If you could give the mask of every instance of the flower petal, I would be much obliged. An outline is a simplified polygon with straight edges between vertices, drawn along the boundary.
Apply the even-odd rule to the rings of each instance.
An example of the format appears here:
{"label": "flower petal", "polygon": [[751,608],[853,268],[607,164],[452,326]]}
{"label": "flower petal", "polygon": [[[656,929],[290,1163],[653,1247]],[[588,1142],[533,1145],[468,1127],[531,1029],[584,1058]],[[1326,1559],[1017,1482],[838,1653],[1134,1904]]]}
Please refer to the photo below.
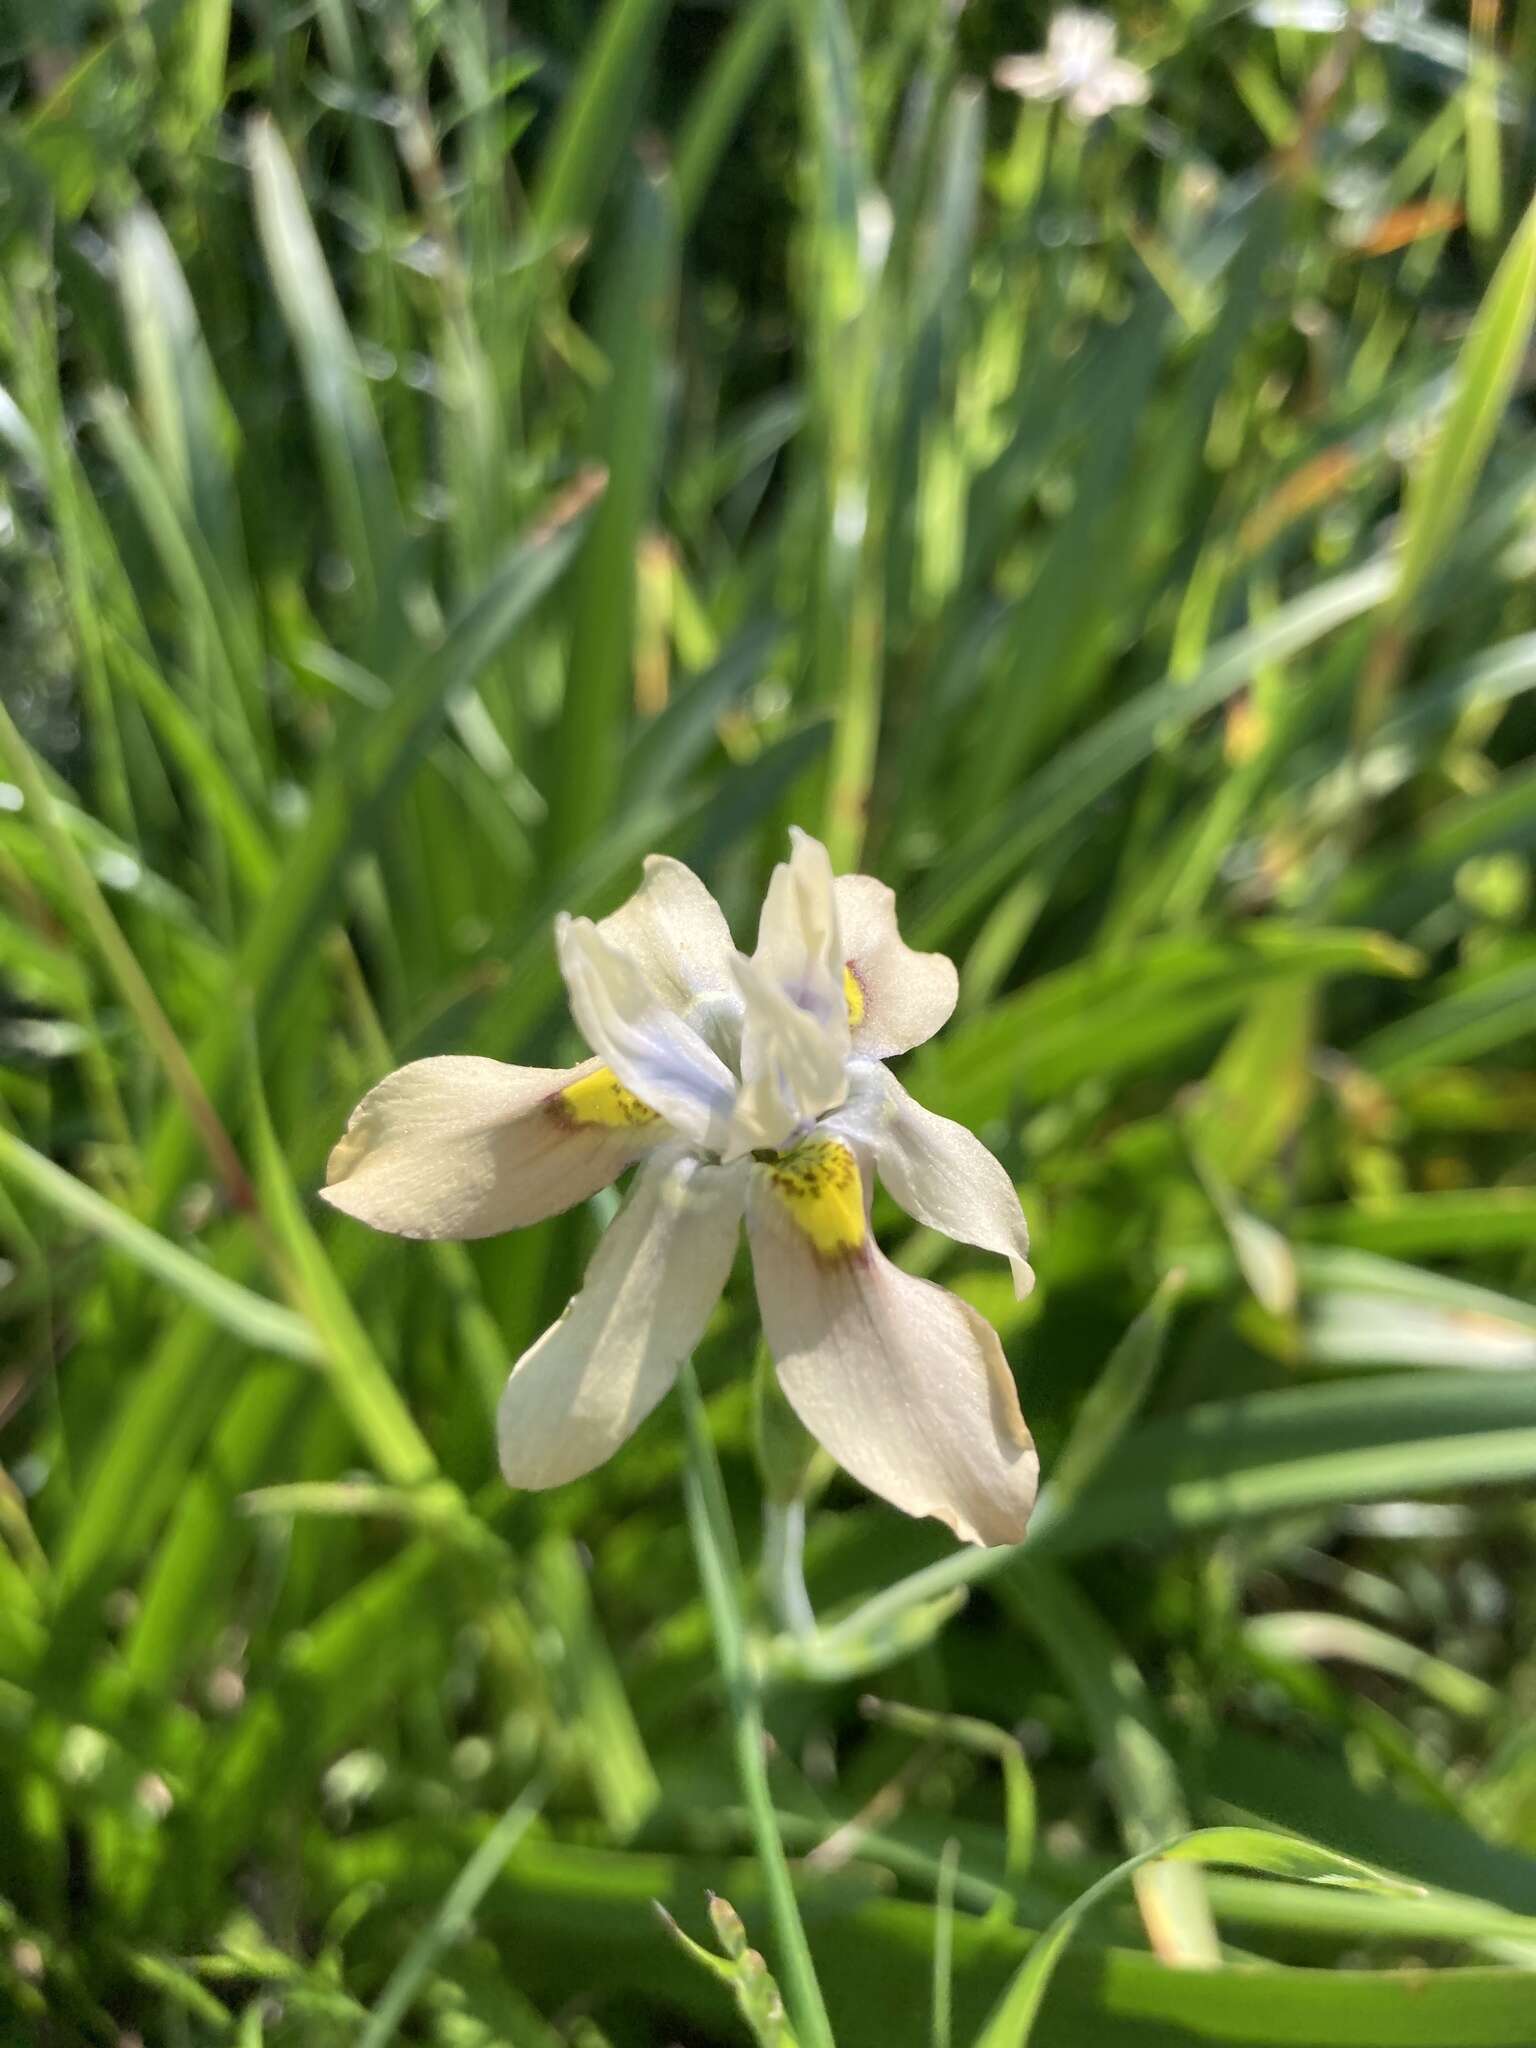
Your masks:
{"label": "flower petal", "polygon": [[846,964],[856,988],[849,995],[853,1051],[880,1060],[911,1049],[936,1033],[952,1014],[958,997],[958,975],[945,955],[916,953],[903,942],[897,926],[894,891],[868,875],[840,876],[835,884]]}
{"label": "flower petal", "polygon": [[723,1154],[729,1160],[761,1147],[778,1148],[823,1113],[841,1104],[847,1092],[847,1025],[839,1037],[808,1011],[799,1007],[777,981],[764,973],[756,962],[737,955],[733,965],[744,1008],[741,1038],[741,1081]]}
{"label": "flower petal", "polygon": [[1151,81],[1139,67],[1125,60],[1114,59],[1079,84],[1069,97],[1068,106],[1074,118],[1085,123],[1091,122],[1119,107],[1143,104],[1150,97]]}
{"label": "flower petal", "polygon": [[[839,1177],[825,1170],[817,1183],[782,1186],[774,1168],[756,1167],[748,1195],[748,1226],[763,1324],[784,1393],[807,1428],[843,1467],[866,1486],[909,1514],[938,1516],[965,1541],[1000,1545],[1023,1537],[1037,1488],[1038,1462],[996,1333],[966,1304],[937,1286],[901,1273],[880,1252],[865,1228],[855,1237]],[[820,1145],[844,1154],[845,1168],[857,1173],[854,1151],[828,1138]]]}
{"label": "flower petal", "polygon": [[840,928],[837,892],[827,851],[821,843],[798,828],[791,827],[791,859],[774,867],[762,909],[754,965],[784,991],[795,1005],[810,1014],[839,1045],[844,1058],[848,1048],[848,1011],[844,981],[845,950]]}
{"label": "flower petal", "polygon": [[878,1176],[897,1203],[913,1219],[956,1240],[1000,1254],[1009,1261],[1018,1300],[1031,1293],[1036,1279],[1028,1260],[1028,1228],[1013,1181],[999,1161],[967,1127],[924,1108],[882,1065],[861,1063],[854,1069],[847,1111],[829,1119],[824,1128],[836,1132],[846,1126],[846,1135],[871,1153]]}
{"label": "flower petal", "polygon": [[555,922],[556,945],[576,1024],[591,1047],[637,1098],[666,1119],[676,1131],[711,1149],[719,1149],[727,1129],[735,1094],[735,1080],[719,1057],[690,1026],[653,992],[639,966],[586,919],[562,914]]}
{"label": "flower petal", "polygon": [[598,932],[632,959],[656,995],[677,1014],[684,1015],[700,997],[732,991],[730,964],[734,949],[730,931],[716,901],[692,870],[669,856],[651,855],[646,859],[644,879],[639,889],[615,912],[597,923]]}
{"label": "flower petal", "polygon": [[663,1123],[617,1087],[597,1060],[566,1071],[521,1067],[472,1056],[444,1056],[417,1061],[388,1076],[362,1099],[329,1158],[323,1197],[331,1206],[377,1229],[413,1238],[479,1238],[526,1226],[565,1210],[612,1182],[633,1160],[667,1134]]}
{"label": "flower petal", "polygon": [[1064,7],[1051,17],[1047,34],[1047,50],[1065,72],[1079,76],[1113,60],[1117,37],[1116,25],[1111,17],[1095,9]]}
{"label": "flower petal", "polygon": [[1060,66],[1054,57],[1046,54],[1030,55],[1021,54],[1003,57],[994,65],[993,76],[996,85],[1030,99],[1047,99],[1059,96],[1065,85]]}
{"label": "flower petal", "polygon": [[583,1286],[563,1315],[518,1361],[501,1399],[497,1421],[501,1466],[509,1485],[541,1489],[573,1479],[595,1468],[626,1440],[669,1390],[682,1363],[696,1346],[729,1275],[739,1234],[746,1169],[706,1166],[690,1153],[670,1148],[647,1161],[589,1264]]}

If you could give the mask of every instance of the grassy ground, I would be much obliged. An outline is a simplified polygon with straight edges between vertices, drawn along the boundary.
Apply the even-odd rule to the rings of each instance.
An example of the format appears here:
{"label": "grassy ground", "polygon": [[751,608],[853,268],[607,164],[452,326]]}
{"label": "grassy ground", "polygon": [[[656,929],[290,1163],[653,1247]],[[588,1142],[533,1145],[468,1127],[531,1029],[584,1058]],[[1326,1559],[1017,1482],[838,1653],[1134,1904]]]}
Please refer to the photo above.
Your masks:
{"label": "grassy ground", "polygon": [[[729,8],[484,0],[57,0],[0,14],[0,2034],[5,2042],[587,2048],[777,2039],[748,1963],[705,1967],[654,1916],[656,1898],[712,1953],[706,1891],[725,1893],[783,1981],[802,2048],[826,2042],[795,1938],[801,1920],[839,2046],[1529,2048],[1536,2039],[1536,1525],[1523,1492],[1536,1468],[1536,952],[1529,921],[1536,814],[1536,432],[1523,391],[1536,290],[1530,102],[1536,7],[1380,13],[1344,36],[1187,4],[1125,17],[1152,99],[1087,130],[987,83],[995,59],[1045,33],[1006,6],[754,0]],[[362,1088],[405,1057],[452,1048],[550,1062],[573,1054],[549,937],[554,910],[608,908],[657,846],[698,866],[744,933],[791,820],[898,887],[909,936],[958,960],[961,1011],[903,1078],[992,1141],[1022,1187],[1041,1283],[1021,1310],[999,1267],[876,1212],[899,1261],[954,1285],[1001,1329],[1053,1490],[1021,1552],[963,1552],[833,1477],[810,1511],[811,1645],[771,1639],[758,1592],[751,1287],[741,1271],[697,1361],[709,1425],[691,1450],[675,1399],[606,1470],[550,1496],[509,1496],[496,1476],[490,1415],[507,1366],[566,1299],[602,1219],[587,1212],[471,1249],[378,1239],[312,1201],[326,1151]],[[1109,1885],[1046,1987],[1039,1931],[1126,1856],[1211,1823],[1247,1830]],[[799,1921],[742,1785],[760,1710]],[[724,1596],[708,1611],[684,1506],[684,1479]],[[1001,2024],[977,2030],[1028,1954]]]}

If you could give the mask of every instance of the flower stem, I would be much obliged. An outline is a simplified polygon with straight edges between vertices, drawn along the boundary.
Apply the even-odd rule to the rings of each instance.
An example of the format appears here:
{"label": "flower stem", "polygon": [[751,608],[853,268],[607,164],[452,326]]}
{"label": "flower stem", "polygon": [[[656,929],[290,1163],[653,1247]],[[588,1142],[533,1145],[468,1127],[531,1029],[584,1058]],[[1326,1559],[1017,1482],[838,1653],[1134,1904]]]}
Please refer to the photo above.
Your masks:
{"label": "flower stem", "polygon": [[692,1366],[685,1364],[679,1381],[690,1452],[685,1472],[686,1508],[732,1724],[737,1776],[750,1819],[756,1851],[774,1921],[780,1976],[799,2048],[836,2048],[801,1918],[772,1803],[765,1758],[765,1736],[760,1685],[748,1649],[746,1629],[736,1590],[740,1582],[740,1562],[706,1414]]}
{"label": "flower stem", "polygon": [[763,1502],[762,1582],[777,1626],[798,1638],[815,1634],[816,1620],[804,1581],[803,1563],[806,1511],[803,1497],[781,1502],[769,1496]]}

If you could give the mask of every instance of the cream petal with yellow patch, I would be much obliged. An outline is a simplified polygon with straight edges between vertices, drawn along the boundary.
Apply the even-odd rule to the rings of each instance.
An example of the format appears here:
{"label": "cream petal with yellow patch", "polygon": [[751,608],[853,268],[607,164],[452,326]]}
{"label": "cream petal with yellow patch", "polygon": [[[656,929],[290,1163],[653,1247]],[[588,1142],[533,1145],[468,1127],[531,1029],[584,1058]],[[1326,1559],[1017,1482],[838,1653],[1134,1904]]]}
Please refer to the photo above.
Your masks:
{"label": "cream petal with yellow patch", "polygon": [[[839,1227],[848,1212],[824,1158],[818,1187],[802,1191],[775,1184],[775,1166],[754,1166],[748,1198],[748,1228],[763,1326],[784,1393],[809,1431],[852,1476],[907,1513],[936,1516],[965,1541],[991,1545],[1021,1540],[1037,1493],[1038,1462],[998,1337],[975,1311],[947,1291],[898,1271],[869,1236],[861,1191],[858,1212],[864,1228],[857,1242],[837,1243]],[[859,1177],[854,1152],[834,1138],[811,1141],[844,1152],[844,1172]]]}
{"label": "cream petal with yellow patch", "polygon": [[704,884],[682,863],[668,856],[652,855],[646,858],[642,885],[616,912],[597,922],[597,930],[635,963],[653,992],[670,1008],[683,1016],[698,999],[733,991],[730,963],[735,949],[725,918]]}
{"label": "cream petal with yellow patch", "polygon": [[943,955],[918,953],[904,943],[897,925],[894,891],[869,875],[838,876],[835,889],[846,970],[857,990],[857,999],[848,998],[852,1051],[860,1057],[882,1059],[910,1050],[935,1034],[952,1015],[958,996],[958,976],[952,963]]}
{"label": "cream petal with yellow patch", "polygon": [[636,963],[587,919],[563,915],[556,920],[556,945],[576,1024],[592,1049],[638,1099],[661,1116],[677,1133],[718,1152],[729,1128],[736,1091],[735,1080],[721,1059],[687,1023],[657,997]]}
{"label": "cream petal with yellow patch", "polygon": [[589,1263],[583,1287],[562,1316],[517,1363],[499,1404],[498,1433],[502,1472],[511,1486],[543,1489],[579,1477],[601,1463],[627,1439],[670,1389],[684,1360],[697,1345],[728,1277],[739,1233],[747,1168],[708,1167],[680,1148],[670,1147],[648,1159]]}
{"label": "cream petal with yellow patch", "polygon": [[662,1122],[638,1103],[619,1111],[613,1076],[595,1060],[567,1070],[520,1067],[473,1056],[444,1056],[411,1063],[382,1080],[359,1104],[329,1159],[323,1197],[332,1207],[373,1227],[410,1238],[479,1238],[530,1225],[569,1208],[603,1188],[667,1133]]}

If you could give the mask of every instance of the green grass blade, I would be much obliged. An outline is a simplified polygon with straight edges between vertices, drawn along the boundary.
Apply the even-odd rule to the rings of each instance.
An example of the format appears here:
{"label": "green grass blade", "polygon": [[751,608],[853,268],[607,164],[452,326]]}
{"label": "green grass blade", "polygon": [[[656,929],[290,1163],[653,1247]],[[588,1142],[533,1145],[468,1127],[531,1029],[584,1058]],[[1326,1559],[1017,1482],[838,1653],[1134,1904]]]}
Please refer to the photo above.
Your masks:
{"label": "green grass blade", "polygon": [[657,0],[609,0],[587,44],[583,62],[562,105],[559,120],[541,163],[533,203],[534,221],[544,247],[588,233],[626,143],[644,71],[663,11]]}
{"label": "green grass blade", "polygon": [[[1135,1856],[1189,1828],[1190,1817],[1177,1769],[1160,1732],[1151,1696],[1138,1668],[1097,1613],[1064,1576],[1024,1556],[999,1587],[1015,1623],[1031,1632],[1078,1698],[1095,1747],[1104,1765],[1123,1843]],[[1134,1878],[1140,1911],[1155,1950],[1166,1962],[1204,1968],[1220,1960],[1218,1936],[1203,1887],[1193,1872],[1144,1868]]]}
{"label": "green grass blade", "polygon": [[760,1696],[735,1591],[740,1575],[734,1537],[705,1412],[691,1365],[683,1366],[681,1393],[689,1441],[686,1504],[734,1734],[737,1767],[742,1794],[752,1812],[757,1853],[771,1907],[791,2020],[801,2048],[833,2048],[832,2032],[773,1812],[765,1769],[765,1739]]}
{"label": "green grass blade", "polygon": [[394,2039],[422,1985],[441,1954],[469,1931],[481,1900],[538,1815],[546,1794],[545,1787],[535,1782],[518,1795],[493,1826],[392,1973],[358,2038],[358,2048],[385,2048]]}
{"label": "green grass blade", "polygon": [[1310,1842],[1257,1829],[1230,1827],[1202,1830],[1134,1855],[1088,1890],[1040,1936],[974,2044],[974,2048],[1026,2048],[1057,1962],[1084,1915],[1120,1884],[1153,1864],[1233,1865],[1291,1879],[1388,1893],[1413,1893],[1419,1888],[1376,1868]]}
{"label": "green grass blade", "polygon": [[15,1184],[56,1211],[64,1220],[126,1256],[174,1294],[255,1349],[311,1364],[318,1362],[320,1348],[304,1320],[215,1270],[109,1201],[0,1126],[0,1168]]}
{"label": "green grass blade", "polygon": [[1170,1321],[1184,1285],[1184,1275],[1176,1269],[1165,1276],[1148,1305],[1125,1332],[1083,1400],[1066,1441],[1051,1468],[1048,1497],[1036,1512],[1047,1520],[1089,1483],[1097,1470],[1136,1419],[1144,1405],[1161,1360]]}
{"label": "green grass blade", "polygon": [[1536,321],[1536,203],[1533,199],[1506,249],[1458,355],[1450,404],[1427,452],[1412,468],[1405,493],[1399,579],[1393,598],[1393,612],[1401,616],[1415,606],[1461,523],[1510,400]]}
{"label": "green grass blade", "polygon": [[596,334],[609,359],[609,380],[596,405],[590,453],[607,471],[608,484],[572,573],[573,632],[562,709],[558,778],[551,793],[550,852],[556,866],[568,865],[611,813],[619,794],[622,759],[632,707],[637,555],[656,506],[664,395],[664,365],[675,315],[678,244],[674,197],[664,176],[643,174],[635,179],[602,291]]}
{"label": "green grass blade", "polygon": [[374,646],[395,647],[401,629],[405,538],[392,473],[359,358],[290,158],[274,123],[258,116],[247,131],[255,209],[266,257],[303,375],[337,538],[358,581],[358,611],[372,622],[370,638]]}

